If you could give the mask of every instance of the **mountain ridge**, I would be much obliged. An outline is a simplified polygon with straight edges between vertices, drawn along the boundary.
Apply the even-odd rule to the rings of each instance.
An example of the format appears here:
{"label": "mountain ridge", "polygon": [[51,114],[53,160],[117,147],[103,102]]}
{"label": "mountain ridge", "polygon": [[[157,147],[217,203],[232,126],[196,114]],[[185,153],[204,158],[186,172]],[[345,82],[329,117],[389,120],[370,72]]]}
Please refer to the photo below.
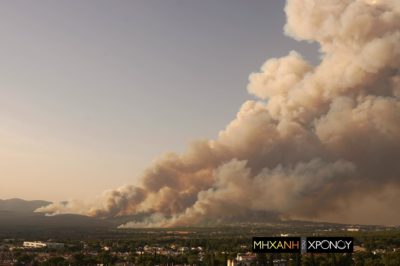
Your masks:
{"label": "mountain ridge", "polygon": [[38,208],[51,204],[53,202],[42,200],[26,200],[18,198],[13,198],[9,199],[0,199],[0,211],[6,211],[21,212],[25,213],[28,212],[33,212]]}

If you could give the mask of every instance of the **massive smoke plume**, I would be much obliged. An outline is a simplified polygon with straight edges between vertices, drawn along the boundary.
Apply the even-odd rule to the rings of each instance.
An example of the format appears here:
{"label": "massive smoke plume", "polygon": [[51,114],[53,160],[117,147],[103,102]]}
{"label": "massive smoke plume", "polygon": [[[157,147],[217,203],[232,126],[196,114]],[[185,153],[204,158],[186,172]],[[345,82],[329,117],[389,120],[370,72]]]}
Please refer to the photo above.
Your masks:
{"label": "massive smoke plume", "polygon": [[234,120],[221,132],[216,140],[195,142],[184,154],[166,154],[146,170],[139,184],[106,192],[96,205],[75,201],[64,204],[53,204],[38,210],[43,212],[56,213],[73,212],[102,217],[143,213],[152,214],[151,218],[140,225],[167,226],[190,225],[208,221],[222,221],[235,217],[245,217],[251,213],[260,212],[274,213],[283,218],[320,219],[365,223],[400,223],[400,216],[395,201],[400,201],[400,2],[396,0],[288,0],[286,7],[287,23],[284,28],[286,34],[298,40],[320,43],[321,63],[314,67],[304,60],[301,55],[293,51],[283,58],[270,59],[261,68],[260,72],[251,74],[249,78],[248,91],[260,99],[245,102]]}

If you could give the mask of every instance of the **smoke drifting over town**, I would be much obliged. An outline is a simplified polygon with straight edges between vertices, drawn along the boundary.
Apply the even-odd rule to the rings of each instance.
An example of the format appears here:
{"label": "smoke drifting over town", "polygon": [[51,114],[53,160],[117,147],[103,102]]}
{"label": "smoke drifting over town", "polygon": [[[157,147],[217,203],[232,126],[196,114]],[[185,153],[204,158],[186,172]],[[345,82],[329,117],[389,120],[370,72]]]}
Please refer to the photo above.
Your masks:
{"label": "smoke drifting over town", "polygon": [[108,191],[95,203],[86,203],[79,201],[52,204],[37,211],[49,213],[77,213],[100,217],[149,213],[149,218],[141,223],[129,223],[123,226],[175,226],[199,224],[209,221],[224,221],[236,217],[245,217],[252,213],[273,213],[284,219],[315,219],[344,222],[400,224],[400,215],[396,204],[400,198],[400,2],[396,0],[310,0],[304,1],[288,0],[286,6],[287,23],[284,28],[285,34],[299,40],[320,43],[321,63],[314,67],[293,50],[286,57],[268,59],[258,73],[250,74],[247,90],[259,99],[245,102],[234,120],[227,125],[216,140],[200,141],[192,144],[184,154],[165,154],[146,170],[138,184]]}

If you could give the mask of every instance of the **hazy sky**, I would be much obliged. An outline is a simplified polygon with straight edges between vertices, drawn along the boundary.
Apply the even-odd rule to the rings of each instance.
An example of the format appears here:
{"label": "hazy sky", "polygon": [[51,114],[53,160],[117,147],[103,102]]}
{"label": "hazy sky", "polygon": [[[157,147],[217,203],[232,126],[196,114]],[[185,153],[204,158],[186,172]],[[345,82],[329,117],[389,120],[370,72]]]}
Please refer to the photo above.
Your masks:
{"label": "hazy sky", "polygon": [[317,45],[299,43],[283,35],[285,16],[283,11],[284,1],[251,0],[247,1],[182,0],[134,1],[26,1],[10,0],[0,2],[0,198],[20,197],[27,199],[61,200],[96,196],[104,190],[135,182],[145,168],[160,154],[170,151],[182,152],[190,141],[200,138],[214,138],[234,116],[243,102],[252,98],[246,91],[248,75],[257,70],[267,58],[284,56],[292,49],[301,53],[314,64],[318,61]]}

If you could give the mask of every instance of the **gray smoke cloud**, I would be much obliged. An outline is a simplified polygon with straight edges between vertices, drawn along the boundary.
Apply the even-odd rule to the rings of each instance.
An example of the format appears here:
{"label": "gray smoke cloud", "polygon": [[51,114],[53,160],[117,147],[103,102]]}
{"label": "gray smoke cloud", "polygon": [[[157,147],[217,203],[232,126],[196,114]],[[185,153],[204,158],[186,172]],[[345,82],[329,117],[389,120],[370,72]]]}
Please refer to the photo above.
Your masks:
{"label": "gray smoke cloud", "polygon": [[55,214],[71,212],[101,217],[147,213],[152,214],[149,219],[141,223],[129,223],[124,226],[172,226],[197,224],[206,221],[223,221],[230,217],[246,217],[249,213],[260,212],[274,213],[285,219],[304,219],[338,221],[343,222],[400,224],[400,217],[396,204],[400,199],[400,2],[396,0],[288,0],[285,9],[287,20],[284,30],[286,34],[298,40],[320,43],[321,63],[313,67],[295,51],[291,51],[287,56],[266,61],[259,72],[250,74],[247,90],[260,99],[244,102],[235,119],[221,132],[216,140],[204,140],[193,143],[184,154],[166,153],[147,169],[137,185],[123,187],[105,192],[96,202],[84,203],[80,201],[53,204],[42,208],[37,211]]}

